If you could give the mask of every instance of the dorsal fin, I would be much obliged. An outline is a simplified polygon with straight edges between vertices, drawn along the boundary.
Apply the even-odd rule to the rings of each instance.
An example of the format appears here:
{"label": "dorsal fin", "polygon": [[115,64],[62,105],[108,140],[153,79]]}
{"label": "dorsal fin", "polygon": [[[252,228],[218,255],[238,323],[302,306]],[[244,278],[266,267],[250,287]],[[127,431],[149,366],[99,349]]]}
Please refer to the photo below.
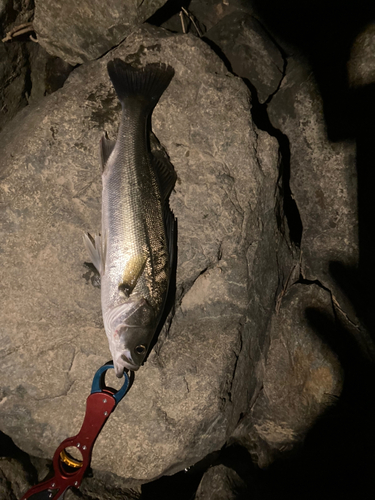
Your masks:
{"label": "dorsal fin", "polygon": [[100,142],[100,158],[102,169],[103,173],[104,172],[106,164],[115,146],[116,142],[115,140],[110,140],[108,137],[106,131],[102,136]]}
{"label": "dorsal fin", "polygon": [[168,159],[163,155],[159,153],[154,152],[151,156],[151,162],[157,174],[158,178],[163,202],[167,201],[172,190],[175,184],[177,177],[176,173],[172,165]]}

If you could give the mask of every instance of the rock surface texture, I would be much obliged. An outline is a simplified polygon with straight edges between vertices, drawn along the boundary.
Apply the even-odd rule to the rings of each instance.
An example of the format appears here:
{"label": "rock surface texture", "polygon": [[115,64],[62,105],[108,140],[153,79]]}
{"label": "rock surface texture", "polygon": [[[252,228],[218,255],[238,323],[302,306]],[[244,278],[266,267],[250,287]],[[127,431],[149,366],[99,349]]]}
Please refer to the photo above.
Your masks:
{"label": "rock surface texture", "polygon": [[[0,43],[0,131],[11,121],[20,110],[29,104],[33,103],[61,87],[72,69],[70,65],[59,58],[48,54],[42,46],[30,40],[29,33],[19,36],[15,36],[8,41]],[[14,2],[7,0],[0,12],[0,24],[3,37],[17,27],[31,21],[33,16],[32,3],[27,0],[19,2]]]}
{"label": "rock surface texture", "polygon": [[99,231],[101,182],[98,161],[98,142],[104,129],[114,138],[121,110],[106,73],[106,61],[116,56],[134,64],[162,61],[172,65],[177,73],[154,113],[153,129],[170,156],[179,178],[170,203],[178,221],[178,255],[176,307],[145,366],[138,372],[131,391],[106,424],[96,444],[92,467],[143,482],[179,470],[222,446],[261,385],[261,361],[266,335],[266,328],[278,286],[276,255],[277,248],[274,191],[277,180],[278,147],[275,139],[256,129],[251,120],[249,92],[241,80],[233,77],[207,45],[195,37],[174,35],[152,28],[144,28],[132,34],[121,46],[99,61],[84,65],[73,73],[63,88],[44,100],[43,105],[27,107],[1,136],[4,149],[1,166],[2,226],[3,309],[1,365],[2,399],[1,427],[23,450],[40,457],[52,456],[56,444],[79,430],[93,373],[109,356],[101,318],[100,293],[84,263],[87,259],[82,243],[82,231]]}
{"label": "rock surface texture", "polygon": [[330,293],[317,285],[294,284],[285,296],[279,312],[273,319],[270,330],[270,345],[267,355],[262,391],[251,411],[241,422],[234,433],[234,437],[240,436],[240,441],[251,453],[255,462],[261,467],[267,467],[283,452],[290,451],[302,442],[308,430],[313,427],[316,420],[339,398],[342,388],[342,376],[339,362],[325,343],[315,333],[305,314],[306,309],[310,308],[319,313],[327,313],[333,322],[334,316]]}
{"label": "rock surface texture", "polygon": [[324,118],[322,101],[319,97],[318,90],[312,73],[305,62],[293,57],[289,58],[285,77],[279,90],[268,107],[271,123],[288,137],[290,144],[290,187],[299,210],[303,228],[301,246],[303,262],[302,269],[303,276],[309,280],[319,280],[338,295],[338,301],[340,292],[330,276],[329,267],[330,261],[340,261],[346,264],[352,264],[358,261],[358,236],[356,198],[355,144],[348,142],[333,143],[328,138]]}
{"label": "rock surface texture", "polygon": [[356,38],[351,49],[350,58],[348,62],[348,77],[350,88],[360,88],[369,85],[374,84],[375,80],[375,24],[374,22],[366,26],[366,27]]}
{"label": "rock surface texture", "polygon": [[358,180],[356,166],[358,152],[354,140],[334,142],[328,138],[323,105],[316,82],[307,62],[298,56],[289,58],[285,77],[279,90],[268,107],[271,123],[286,136],[290,144],[290,188],[299,211],[303,229],[300,245],[301,251],[300,276],[309,282],[316,281],[331,292],[335,311],[347,325],[356,329],[356,337],[363,350],[374,353],[373,343],[368,334],[362,327],[351,302],[343,291],[332,271],[332,266],[339,265],[348,269],[355,269],[359,260],[357,184]]}
{"label": "rock surface texture", "polygon": [[[50,472],[52,464],[50,460],[41,459],[34,457],[30,457],[25,453],[18,449],[11,443],[9,438],[0,433],[0,500],[19,500],[24,494],[28,490],[37,483],[44,480]],[[79,490],[69,490],[65,493],[64,500],[72,500],[78,498],[85,500],[110,500],[137,500],[140,496],[140,488],[136,489],[125,489],[121,478],[112,475],[109,477],[104,474],[96,473],[94,477],[86,477]]]}
{"label": "rock surface texture", "polygon": [[[59,5],[48,0],[36,0],[35,26],[41,46],[28,49],[27,64],[14,46],[0,48],[13,64],[13,87],[1,86],[1,103],[13,103],[0,136],[3,150],[0,159],[0,295],[1,299],[0,346],[0,429],[31,457],[31,469],[25,468],[26,459],[9,455],[0,461],[0,497],[9,498],[43,477],[57,444],[80,429],[94,372],[110,357],[101,315],[100,281],[90,266],[82,241],[83,232],[100,232],[101,210],[101,175],[99,163],[99,141],[104,131],[115,139],[121,108],[107,74],[106,63],[116,56],[136,66],[157,62],[171,64],[176,74],[153,114],[152,129],[179,176],[169,202],[178,222],[178,255],[175,298],[163,328],[144,366],[137,372],[130,391],[107,422],[95,445],[92,464],[95,478],[87,478],[82,486],[83,498],[114,499],[139,498],[142,484],[164,475],[171,475],[196,463],[197,471],[208,455],[213,460],[200,485],[196,499],[231,498],[252,486],[240,467],[228,469],[229,459],[218,466],[219,449],[242,449],[252,466],[266,467],[307,441],[327,410],[337,407],[354,388],[344,388],[353,373],[345,372],[341,346],[344,331],[363,352],[374,353],[374,346],[359,319],[360,314],[340,287],[331,267],[338,264],[349,271],[356,268],[359,258],[357,192],[359,151],[352,139],[332,141],[327,131],[326,109],[310,65],[287,44],[280,49],[281,37],[272,38],[246,2],[192,1],[183,17],[176,10],[159,23],[173,30],[197,32],[192,19],[206,37],[175,33],[141,23],[163,5],[165,1],[111,2],[113,8],[89,2]],[[349,64],[349,85],[357,91],[373,82],[372,25],[357,37]],[[47,97],[49,76],[72,70],[55,55],[71,64],[86,63],[74,69],[63,87]],[[0,69],[8,79],[6,64],[0,62]],[[333,331],[339,332],[339,340],[332,343]],[[66,498],[82,498],[72,490]],[[344,416],[343,435],[349,429]]]}
{"label": "rock surface texture", "polygon": [[0,458],[0,498],[3,500],[13,500],[21,497],[33,484],[29,474],[22,465],[21,463],[14,459],[10,458]]}
{"label": "rock surface texture", "polygon": [[196,493],[195,500],[235,500],[242,497],[240,495],[246,494],[247,488],[244,482],[235,471],[223,465],[219,465],[211,468],[204,475]]}
{"label": "rock surface texture", "polygon": [[255,88],[258,94],[259,102],[264,103],[277,90],[283,76],[284,62],[282,55],[260,23],[251,15],[241,11],[235,11],[220,20],[213,28],[206,33],[205,37],[217,46],[230,64],[232,72],[250,82]]}
{"label": "rock surface texture", "polygon": [[165,0],[126,1],[120,0],[111,0],[107,2],[84,0],[79,2],[73,1],[56,2],[52,0],[35,0],[35,10],[34,27],[38,36],[39,43],[52,55],[58,56],[70,64],[74,65],[98,58],[125,39],[136,26],[142,23],[164,5]]}

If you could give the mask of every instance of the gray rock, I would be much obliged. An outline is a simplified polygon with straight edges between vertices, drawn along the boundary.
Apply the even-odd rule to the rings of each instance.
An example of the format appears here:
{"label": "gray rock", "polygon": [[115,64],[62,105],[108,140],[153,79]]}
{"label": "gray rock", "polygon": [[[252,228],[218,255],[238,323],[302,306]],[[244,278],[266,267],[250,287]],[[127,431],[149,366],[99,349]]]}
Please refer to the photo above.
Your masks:
{"label": "gray rock", "polygon": [[245,12],[235,11],[220,20],[213,28],[206,33],[205,37],[215,43],[230,63],[232,71],[237,75],[251,82],[257,90],[259,102],[263,103],[277,90],[283,76],[284,64],[283,58],[278,48],[273,42],[258,20]]}
{"label": "gray rock", "polygon": [[259,467],[267,467],[280,455],[291,450],[302,443],[304,438],[317,419],[331,406],[335,404],[341,393],[343,381],[340,364],[335,355],[319,336],[307,319],[305,313],[307,308],[323,312],[334,321],[334,314],[330,293],[317,285],[296,284],[291,287],[284,298],[279,313],[274,316],[270,329],[270,345],[267,355],[262,391],[250,412],[240,423],[233,436],[248,448]]}
{"label": "gray rock", "polygon": [[52,55],[57,56],[72,65],[80,64],[84,62],[98,58],[123,41],[136,26],[144,22],[161,7],[163,6],[166,0],[148,0],[136,2],[132,1],[114,0],[104,3],[99,0],[95,1],[86,0],[78,2],[73,1],[61,3],[50,0],[35,0],[35,16],[33,24],[37,34],[39,43]]}
{"label": "gray rock", "polygon": [[104,129],[114,138],[121,110],[105,70],[108,59],[117,56],[135,64],[162,61],[174,66],[176,74],[153,115],[153,131],[167,151],[179,177],[170,204],[178,220],[178,256],[176,305],[145,365],[137,373],[132,388],[105,425],[95,446],[92,465],[96,470],[144,482],[164,474],[171,474],[201,460],[206,454],[221,448],[262,386],[263,360],[269,320],[279,285],[279,272],[276,253],[285,246],[278,234],[274,212],[278,156],[278,143],[266,133],[257,130],[251,120],[248,90],[241,80],[232,76],[207,45],[195,37],[168,34],[147,26],[138,30],[109,55],[75,69],[62,89],[22,111],[2,134],[1,181],[1,294],[2,300],[0,364],[1,396],[0,428],[27,452],[40,457],[52,457],[57,444],[80,429],[93,374],[110,357],[101,318],[100,291],[92,283],[90,272],[82,264],[88,260],[82,242],[82,232],[99,230],[101,181],[97,145]]}
{"label": "gray rock", "polygon": [[[114,474],[102,473],[95,471],[93,477],[85,478],[80,488],[78,498],[81,498],[82,495],[84,499],[90,500],[94,498],[98,500],[137,500],[141,498],[141,486],[126,487],[126,480],[115,475]],[[70,494],[74,494],[73,489]],[[63,500],[68,500],[68,496]]]}
{"label": "gray rock", "polygon": [[[23,107],[27,105],[28,81],[29,68],[28,63],[28,53],[26,44],[21,42],[13,43],[4,43],[0,40],[0,131]],[[0,13],[1,39],[3,39],[8,31],[12,28],[26,22],[30,21],[33,12],[27,2],[14,2],[11,0],[6,0],[0,4]]]}
{"label": "gray rock", "polygon": [[[252,13],[253,9],[251,3],[247,1],[237,0],[225,0],[225,2],[218,0],[191,0],[188,5],[188,12],[197,24],[201,34],[204,34],[219,23],[221,19],[235,11],[240,11]],[[181,11],[175,14],[165,21],[163,21],[161,26],[168,30],[183,33],[183,29],[181,19]],[[192,21],[188,19],[186,15],[183,15],[185,30],[190,33],[197,34],[196,29]]]}
{"label": "gray rock", "polygon": [[[70,65],[58,58],[49,55],[40,45],[28,40],[27,36],[22,37],[15,37],[13,41],[9,41],[5,43],[0,42],[0,131],[11,121],[18,112],[30,103],[38,100],[61,87],[72,69]],[[2,16],[0,15],[4,35],[13,28],[31,20],[33,14],[32,5],[27,1],[16,3],[7,1]]]}
{"label": "gray rock", "polygon": [[246,493],[247,488],[245,483],[235,471],[223,465],[219,465],[211,468],[205,473],[198,488],[195,498],[195,500],[234,500],[238,499],[240,494]]}
{"label": "gray rock", "polygon": [[332,142],[328,140],[324,116],[322,100],[311,70],[307,62],[297,57],[289,59],[285,77],[279,90],[268,106],[269,114],[273,125],[284,133],[288,137],[290,144],[290,184],[292,195],[298,207],[303,227],[303,234],[301,244],[301,273],[304,278],[311,281],[318,280],[333,293],[334,299],[338,306],[356,322],[355,315],[350,304],[331,275],[329,267],[331,261],[339,261],[346,266],[355,266],[358,262],[358,221],[356,184],[357,180],[355,160],[356,152],[354,143],[350,141]]}
{"label": "gray rock", "polygon": [[21,462],[13,458],[0,458],[0,500],[17,500],[32,486],[30,475]]}
{"label": "gray rock", "polygon": [[8,3],[7,0],[0,0],[0,18],[4,15],[6,8],[6,4]]}
{"label": "gray rock", "polygon": [[366,26],[363,32],[358,35],[355,40],[351,49],[350,58],[347,65],[348,71],[348,78],[350,87],[355,88],[363,87],[370,84],[374,84],[375,80],[375,23],[373,22]]}
{"label": "gray rock", "polygon": [[19,45],[0,43],[0,131],[4,128],[5,124],[14,118],[14,117],[21,109],[27,105],[26,89],[27,65],[27,58],[21,46]]}
{"label": "gray rock", "polygon": [[28,97],[28,103],[30,104],[35,102],[47,95],[52,93],[62,87],[73,68],[73,67],[59,58],[48,54],[43,47],[38,44],[28,42],[27,47],[29,55],[28,57],[29,61],[31,86],[30,93]]}
{"label": "gray rock", "polygon": [[0,45],[0,131],[8,124],[18,112],[30,103],[34,102],[53,92],[62,86],[72,69],[72,67],[60,59],[49,55],[40,45],[31,42],[12,42]]}
{"label": "gray rock", "polygon": [[[18,500],[35,484],[44,480],[50,470],[47,466],[47,461],[31,457],[31,463],[27,463],[19,459],[7,457],[5,458],[0,458],[0,500]],[[86,478],[81,487],[79,492],[75,489],[69,489],[64,496],[64,500],[71,500],[77,498],[85,500],[91,500],[94,498],[98,500],[136,500],[140,498],[140,491],[130,490],[123,487],[122,481],[115,477],[107,475],[103,477],[94,477]]]}

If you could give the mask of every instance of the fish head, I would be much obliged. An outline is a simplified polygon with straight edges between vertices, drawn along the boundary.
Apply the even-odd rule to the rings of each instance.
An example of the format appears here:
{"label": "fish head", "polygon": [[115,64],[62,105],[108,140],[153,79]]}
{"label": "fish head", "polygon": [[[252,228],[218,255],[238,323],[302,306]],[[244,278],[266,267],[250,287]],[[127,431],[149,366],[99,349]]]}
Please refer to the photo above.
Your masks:
{"label": "fish head", "polygon": [[111,315],[111,319],[108,330],[106,329],[109,341],[109,345],[113,360],[116,375],[121,378],[124,368],[134,371],[138,370],[142,364],[147,353],[156,329],[157,325],[156,317],[153,309],[145,298],[135,298],[119,306],[117,306]]}

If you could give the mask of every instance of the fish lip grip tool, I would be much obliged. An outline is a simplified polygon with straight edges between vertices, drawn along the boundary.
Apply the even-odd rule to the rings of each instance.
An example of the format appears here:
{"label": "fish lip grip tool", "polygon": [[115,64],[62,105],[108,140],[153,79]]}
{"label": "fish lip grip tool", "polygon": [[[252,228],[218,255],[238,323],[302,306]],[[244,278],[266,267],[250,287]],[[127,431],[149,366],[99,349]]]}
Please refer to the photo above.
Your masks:
{"label": "fish lip grip tool", "polygon": [[[129,387],[129,377],[124,371],[124,382],[122,387],[117,391],[105,385],[105,375],[108,370],[114,368],[113,362],[108,362],[98,369],[93,379],[91,392],[86,401],[86,411],[82,427],[76,436],[65,439],[56,450],[53,459],[54,476],[40,483],[28,490],[21,500],[46,500],[62,498],[69,487],[79,487],[86,471],[90,464],[93,447],[97,437],[112,411],[125,395]],[[82,460],[75,458],[68,453],[67,448],[75,448],[79,450],[82,456]]]}

